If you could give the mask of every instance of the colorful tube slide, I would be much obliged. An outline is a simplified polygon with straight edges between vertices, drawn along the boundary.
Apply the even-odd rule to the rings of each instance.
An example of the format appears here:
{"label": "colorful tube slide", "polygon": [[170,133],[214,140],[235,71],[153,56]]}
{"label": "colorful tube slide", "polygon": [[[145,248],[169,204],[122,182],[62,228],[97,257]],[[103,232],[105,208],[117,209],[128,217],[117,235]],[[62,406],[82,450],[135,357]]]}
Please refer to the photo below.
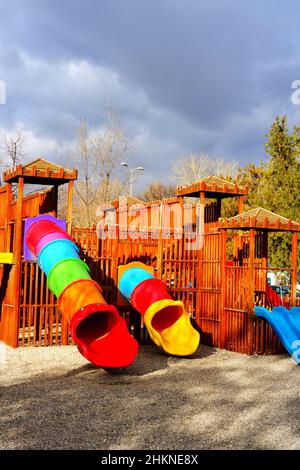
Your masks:
{"label": "colorful tube slide", "polygon": [[53,292],[58,299],[58,308],[68,321],[70,325],[70,331],[80,353],[92,363],[98,366],[106,368],[118,368],[127,366],[132,363],[138,352],[138,342],[130,336],[125,320],[119,314],[115,306],[107,304],[103,297],[101,287],[91,278],[87,264],[80,259],[79,251],[72,239],[58,224],[58,219],[46,215],[44,220],[40,215],[36,220],[32,219],[28,229],[25,233],[27,246],[32,253],[37,256],[39,265],[46,275],[49,289]]}
{"label": "colorful tube slide", "polygon": [[193,354],[197,349],[199,345],[200,337],[199,333],[192,327],[189,316],[182,302],[173,300],[167,291],[165,283],[155,277],[149,271],[148,267],[141,263],[137,262],[133,262],[119,268],[119,289],[123,297],[143,316],[145,325],[153,342],[166,352],[173,355],[186,356]]}
{"label": "colorful tube slide", "polygon": [[300,307],[293,307],[289,310],[282,306],[275,307],[270,311],[263,307],[257,306],[255,308],[255,314],[259,317],[264,318],[271,326],[285,348],[288,352],[292,356],[296,363],[300,364]]}

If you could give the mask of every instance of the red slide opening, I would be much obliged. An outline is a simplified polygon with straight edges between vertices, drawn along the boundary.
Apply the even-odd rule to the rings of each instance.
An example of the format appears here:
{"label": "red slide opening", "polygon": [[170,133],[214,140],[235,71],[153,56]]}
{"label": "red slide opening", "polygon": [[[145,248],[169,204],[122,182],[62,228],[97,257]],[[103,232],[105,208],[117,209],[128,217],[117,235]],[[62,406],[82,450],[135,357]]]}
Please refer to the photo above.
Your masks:
{"label": "red slide opening", "polygon": [[109,311],[96,311],[84,319],[80,322],[76,329],[76,335],[78,339],[86,344],[90,344],[95,341],[99,340],[108,334],[115,325],[116,325],[117,321],[116,317]]}
{"label": "red slide opening", "polygon": [[130,335],[125,321],[119,314],[114,306],[105,304],[91,304],[79,310],[71,319],[70,326],[72,336],[81,354],[94,364],[101,367],[108,368],[117,368],[129,366],[136,356],[138,349],[138,342]]}

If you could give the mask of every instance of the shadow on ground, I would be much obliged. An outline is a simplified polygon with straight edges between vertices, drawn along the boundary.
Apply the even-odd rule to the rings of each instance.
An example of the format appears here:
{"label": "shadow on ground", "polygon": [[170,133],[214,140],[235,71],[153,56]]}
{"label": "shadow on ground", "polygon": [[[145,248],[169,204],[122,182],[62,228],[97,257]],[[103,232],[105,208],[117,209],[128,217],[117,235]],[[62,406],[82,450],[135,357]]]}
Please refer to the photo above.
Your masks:
{"label": "shadow on ground", "polygon": [[[36,374],[22,382],[22,363],[14,364],[20,370],[13,382],[0,388],[1,398],[0,421],[1,428],[0,448],[5,449],[218,449],[261,449],[300,448],[299,434],[300,428],[300,399],[299,395],[300,377],[299,370],[288,357],[267,357],[251,358],[237,354],[201,347],[194,357],[189,359],[169,357],[152,347],[141,347],[138,359],[131,367],[110,373],[90,365],[68,366],[69,370],[60,371],[62,356],[49,361],[49,369],[39,374],[39,364],[36,365]],[[64,358],[68,353],[68,349],[64,349]]]}

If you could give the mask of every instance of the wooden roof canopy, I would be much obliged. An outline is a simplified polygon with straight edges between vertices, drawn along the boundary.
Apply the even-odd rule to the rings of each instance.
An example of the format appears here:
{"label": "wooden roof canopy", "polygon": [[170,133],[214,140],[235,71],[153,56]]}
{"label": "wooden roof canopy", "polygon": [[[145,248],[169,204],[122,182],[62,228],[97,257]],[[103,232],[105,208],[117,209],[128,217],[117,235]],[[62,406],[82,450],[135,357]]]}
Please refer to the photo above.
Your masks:
{"label": "wooden roof canopy", "polygon": [[72,180],[76,180],[78,174],[76,169],[70,170],[48,161],[42,158],[38,158],[32,162],[23,166],[19,165],[12,169],[4,171],[3,176],[3,181],[7,183],[17,183],[20,177],[24,177],[24,183],[47,185],[61,185]]}
{"label": "wooden roof canopy", "polygon": [[[113,207],[112,206],[115,208],[118,208],[120,204],[120,199],[121,201],[121,207],[122,205],[122,201],[126,201],[126,206],[129,207],[134,205],[141,204],[145,205],[145,202],[133,196],[128,195],[120,196],[120,197],[121,198],[112,200],[107,204],[107,210],[109,210]],[[100,205],[104,208],[105,208],[105,204]]]}
{"label": "wooden roof canopy", "polygon": [[189,185],[176,188],[176,196],[196,197],[200,197],[200,193],[205,193],[205,198],[217,198],[219,199],[231,197],[242,196],[248,194],[248,188],[239,186],[236,184],[215,176],[209,176]]}
{"label": "wooden roof canopy", "polygon": [[289,231],[296,232],[300,231],[300,223],[293,221],[278,214],[272,212],[260,207],[253,209],[248,211],[220,222],[221,228],[232,229],[237,229],[248,230],[252,228],[271,231]]}

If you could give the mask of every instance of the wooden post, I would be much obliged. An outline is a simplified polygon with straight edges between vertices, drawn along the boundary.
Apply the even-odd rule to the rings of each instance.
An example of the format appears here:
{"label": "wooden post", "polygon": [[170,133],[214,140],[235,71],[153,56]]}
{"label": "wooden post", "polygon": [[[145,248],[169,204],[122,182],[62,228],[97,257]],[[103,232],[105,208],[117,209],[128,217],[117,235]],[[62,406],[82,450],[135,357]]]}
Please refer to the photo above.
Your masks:
{"label": "wooden post", "polygon": [[262,285],[264,286],[265,290],[264,306],[266,307],[267,306],[266,297],[267,281],[268,261],[268,231],[265,230],[262,235],[262,244],[263,242],[262,251]]}
{"label": "wooden post", "polygon": [[[204,245],[206,241],[205,228],[205,218],[204,220],[205,215],[204,210],[205,212],[205,192],[201,190],[200,195],[200,202],[199,213],[198,215],[200,219],[198,223],[200,229],[199,234],[200,238],[203,237],[203,246],[198,250],[197,257],[197,267],[198,265],[197,274],[197,288],[196,301],[198,308],[198,318],[203,316],[203,300],[202,296],[203,282],[203,265]],[[199,325],[201,328],[201,320],[196,319],[199,321]]]}
{"label": "wooden post", "polygon": [[14,271],[15,269],[14,277],[15,285],[14,292],[15,290],[14,307],[14,315],[12,315],[11,320],[12,323],[11,330],[13,333],[12,343],[11,346],[15,348],[18,346],[19,328],[20,305],[21,287],[21,271],[22,267],[21,260],[23,237],[23,223],[22,214],[23,204],[24,182],[24,177],[19,177],[18,184],[18,195],[16,209],[16,225],[14,237],[15,237],[14,252],[14,264],[15,262]]}
{"label": "wooden post", "polygon": [[206,192],[202,191],[200,193],[200,212],[199,210],[200,223],[199,225],[201,228],[205,226],[205,193]]}
{"label": "wooden post", "polygon": [[12,193],[11,182],[6,185],[7,194],[6,192],[7,199],[6,203],[5,224],[5,234],[6,238],[5,243],[5,250],[6,252],[10,252],[12,248],[11,245],[11,232],[12,234],[11,228],[11,224],[9,224],[10,218],[10,204],[12,197]]}
{"label": "wooden post", "polygon": [[220,265],[221,284],[220,289],[221,287],[220,296],[220,322],[221,320],[220,327],[220,349],[225,347],[227,331],[226,313],[225,309],[226,305],[226,263],[227,241],[227,231],[221,228],[221,242],[220,259],[221,267]]}
{"label": "wooden post", "polygon": [[298,234],[297,232],[293,232],[292,237],[292,250],[291,261],[292,265],[291,280],[291,305],[296,305],[297,282],[298,258]]}
{"label": "wooden post", "polygon": [[163,213],[163,206],[161,201],[160,207],[159,220],[159,224],[158,231],[159,229],[158,238],[157,261],[157,275],[160,280],[162,278],[163,268],[163,229],[162,225]]}
{"label": "wooden post", "polygon": [[223,199],[219,198],[217,200],[217,219],[219,219],[222,215],[222,200]]}
{"label": "wooden post", "polygon": [[239,196],[238,201],[238,214],[240,214],[244,212],[244,196]]}
{"label": "wooden post", "polygon": [[254,334],[253,330],[254,324],[253,325],[254,303],[255,279],[255,264],[254,266],[255,258],[255,242],[256,230],[252,228],[249,235],[249,264],[248,268],[249,272],[249,279],[248,302],[248,309],[247,336],[247,340],[248,354],[253,354],[253,348]]}
{"label": "wooden post", "polygon": [[72,226],[72,222],[73,202],[73,193],[74,181],[72,180],[70,180],[68,184],[68,199],[67,218],[67,230],[68,234],[71,234]]}
{"label": "wooden post", "polygon": [[55,202],[55,212],[54,216],[57,217],[58,213],[58,185],[54,185],[53,190],[53,195]]}

